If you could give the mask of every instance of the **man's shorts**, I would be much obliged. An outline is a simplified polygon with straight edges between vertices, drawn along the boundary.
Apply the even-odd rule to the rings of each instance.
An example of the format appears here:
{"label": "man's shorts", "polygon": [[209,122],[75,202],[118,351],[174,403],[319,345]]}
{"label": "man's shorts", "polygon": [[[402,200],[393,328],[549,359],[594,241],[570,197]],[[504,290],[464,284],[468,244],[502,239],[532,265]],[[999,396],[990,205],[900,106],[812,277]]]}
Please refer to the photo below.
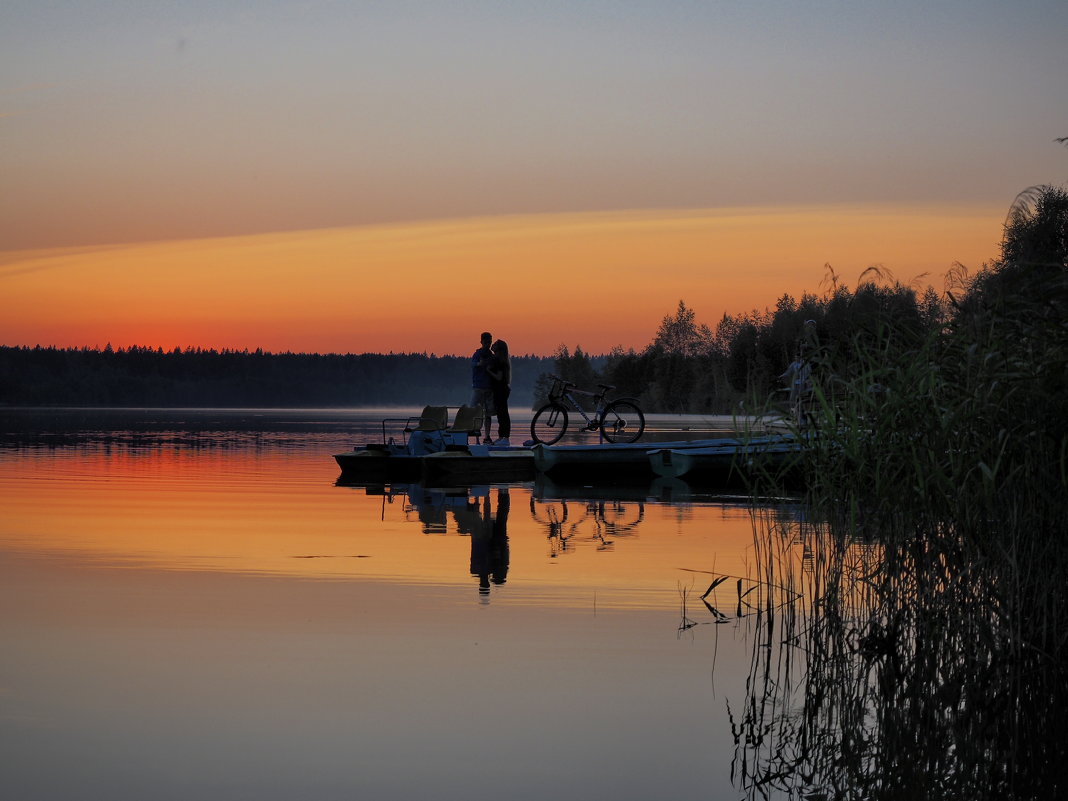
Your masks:
{"label": "man's shorts", "polygon": [[487,416],[491,416],[496,413],[492,390],[488,388],[475,388],[473,391],[470,405],[475,406],[481,406]]}

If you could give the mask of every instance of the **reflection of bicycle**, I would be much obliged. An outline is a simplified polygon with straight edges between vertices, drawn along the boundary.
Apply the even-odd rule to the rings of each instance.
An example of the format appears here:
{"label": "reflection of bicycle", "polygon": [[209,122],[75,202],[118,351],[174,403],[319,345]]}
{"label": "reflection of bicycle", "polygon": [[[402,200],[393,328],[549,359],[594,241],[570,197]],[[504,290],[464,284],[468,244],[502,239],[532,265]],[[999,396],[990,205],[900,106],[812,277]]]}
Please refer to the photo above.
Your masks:
{"label": "reflection of bicycle", "polygon": [[621,501],[599,501],[587,504],[587,511],[594,516],[598,530],[609,536],[628,536],[644,521],[644,503],[638,502],[629,504]]}
{"label": "reflection of bicycle", "polygon": [[[645,430],[645,417],[634,398],[622,398],[606,402],[606,393],[615,388],[610,385],[598,384],[600,391],[596,393],[575,389],[576,384],[552,374],[553,383],[548,402],[537,411],[531,423],[531,436],[534,442],[552,445],[561,439],[567,431],[569,415],[565,400],[579,413],[586,422],[585,431],[600,431],[604,439],[609,442],[632,443],[639,439]],[[593,396],[595,409],[592,417],[586,413],[575,399],[575,395]]]}
{"label": "reflection of bicycle", "polygon": [[572,520],[570,526],[564,526],[568,522],[569,512],[566,501],[545,501],[537,500],[532,496],[530,502],[530,509],[533,520],[546,527],[546,531],[550,546],[550,558],[555,558],[561,553],[567,550],[567,543],[574,536],[579,525],[585,517],[583,514],[578,520]]}
{"label": "reflection of bicycle", "polygon": [[573,504],[570,508],[565,500],[538,499],[532,496],[530,502],[530,509],[533,520],[545,527],[550,547],[550,558],[554,558],[573,549],[572,540],[579,536],[575,541],[595,543],[598,551],[612,549],[615,538],[633,536],[633,532],[644,521],[644,504],[615,501],[588,501],[579,505]]}

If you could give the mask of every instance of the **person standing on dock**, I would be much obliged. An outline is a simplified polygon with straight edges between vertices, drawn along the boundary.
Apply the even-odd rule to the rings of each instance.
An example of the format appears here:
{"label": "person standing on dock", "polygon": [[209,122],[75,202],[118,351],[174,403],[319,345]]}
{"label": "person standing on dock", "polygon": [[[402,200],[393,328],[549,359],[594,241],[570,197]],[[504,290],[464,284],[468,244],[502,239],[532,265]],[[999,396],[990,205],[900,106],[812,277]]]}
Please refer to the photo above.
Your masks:
{"label": "person standing on dock", "polygon": [[498,438],[494,444],[499,445],[510,446],[511,423],[508,402],[510,394],[511,374],[511,366],[508,345],[504,340],[499,339],[491,346],[494,358],[492,363],[488,368],[492,384],[493,403],[498,424]]}
{"label": "person standing on dock", "polygon": [[472,383],[473,391],[471,401],[471,406],[480,407],[483,411],[485,436],[484,440],[487,444],[492,441],[491,436],[492,415],[494,414],[493,397],[493,384],[489,369],[493,363],[494,356],[491,348],[492,334],[484,331],[481,335],[481,347],[472,355]]}

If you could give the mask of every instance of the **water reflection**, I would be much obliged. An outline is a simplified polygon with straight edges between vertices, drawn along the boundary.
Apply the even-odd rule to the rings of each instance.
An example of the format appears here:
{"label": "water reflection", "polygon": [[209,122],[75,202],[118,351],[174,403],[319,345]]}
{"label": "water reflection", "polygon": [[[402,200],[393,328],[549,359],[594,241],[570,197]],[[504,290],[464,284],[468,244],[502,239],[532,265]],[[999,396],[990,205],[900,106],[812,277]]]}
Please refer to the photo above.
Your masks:
{"label": "water reflection", "polygon": [[[744,506],[700,500],[661,504],[652,485],[603,488],[532,484],[429,488],[416,485],[338,486],[332,454],[351,438],[348,421],[297,413],[245,428],[230,415],[146,412],[124,428],[123,416],[57,424],[40,435],[30,423],[0,453],[0,633],[6,646],[0,650],[0,743],[7,758],[0,782],[1,798],[145,798],[167,785],[186,797],[280,799],[312,794],[346,797],[580,798],[723,797],[729,793],[729,732],[707,689],[709,647],[674,640],[675,587],[682,568],[744,572],[753,535]],[[744,663],[735,647],[716,670],[740,685]],[[491,738],[473,708],[507,710]],[[498,779],[486,785],[486,764]]]}
{"label": "water reflection", "polygon": [[[963,562],[952,553],[958,542],[911,538],[889,548],[853,528],[830,528],[795,499],[752,500],[675,480],[591,485],[552,482],[436,488],[416,484],[339,485],[329,454],[339,446],[315,413],[293,415],[263,431],[217,415],[156,418],[145,412],[144,432],[89,422],[71,436],[60,425],[36,446],[31,431],[0,451],[0,590],[3,594],[0,711],[7,764],[0,796],[30,797],[58,760],[71,768],[70,783],[50,797],[77,797],[87,778],[99,797],[123,797],[114,784],[129,764],[158,765],[189,782],[190,796],[223,797],[222,786],[261,798],[296,797],[308,775],[320,775],[351,797],[420,796],[451,786],[452,796],[554,798],[744,797],[754,799],[1064,797],[1067,675],[1035,631],[1008,629],[1012,561],[1002,552]],[[473,698],[483,708],[509,709],[500,737],[485,739],[484,720],[469,714]],[[283,766],[260,780],[219,760],[224,752],[243,765]],[[161,777],[148,771],[130,797],[150,797]],[[489,762],[502,782],[479,794]],[[530,772],[530,764],[552,764],[557,772]],[[471,761],[470,742],[484,749]]]}
{"label": "water reflection", "polygon": [[545,499],[533,494],[530,501],[531,518],[544,528],[549,545],[549,557],[554,558],[567,553],[580,543],[584,542],[594,545],[596,550],[605,551],[613,549],[617,539],[634,536],[645,517],[645,503],[641,501],[627,502],[623,501],[589,500]]}
{"label": "water reflection", "polygon": [[488,602],[490,583],[499,586],[506,582],[509,564],[508,517],[510,510],[510,493],[507,487],[496,489],[497,503],[495,511],[491,507],[491,500],[488,492],[482,499],[481,506],[477,503],[468,505],[458,519],[459,532],[469,534],[471,539],[470,573],[478,579],[479,595]]}
{"label": "water reflection", "polygon": [[841,523],[809,519],[803,507],[763,509],[755,517],[755,571],[745,576],[709,571],[694,588],[680,588],[679,636],[698,637],[702,626],[727,626],[744,632],[750,659],[744,695],[727,697],[726,706],[734,750],[730,779],[746,799],[1040,799],[1064,797],[1068,780],[1063,769],[1068,752],[1068,668],[1021,631],[1004,631],[1007,563],[968,563],[942,550],[949,543],[877,540]]}
{"label": "water reflection", "polygon": [[[562,487],[554,484],[549,492],[544,482],[538,482],[532,492],[522,485],[512,485],[529,495],[529,515],[536,528],[542,531],[548,542],[550,559],[571,551],[580,544],[589,544],[599,551],[611,550],[619,539],[635,536],[645,518],[649,486],[643,491],[635,487],[618,488],[614,491],[593,491],[587,487]],[[383,497],[383,520],[386,503],[402,497],[405,515],[419,523],[423,534],[447,534],[451,528],[457,533],[479,540],[506,537],[511,500],[510,486],[479,485],[455,487],[427,487],[420,483],[382,484],[342,483],[338,485],[361,489],[368,495]],[[497,500],[495,512],[490,498],[495,491]]]}

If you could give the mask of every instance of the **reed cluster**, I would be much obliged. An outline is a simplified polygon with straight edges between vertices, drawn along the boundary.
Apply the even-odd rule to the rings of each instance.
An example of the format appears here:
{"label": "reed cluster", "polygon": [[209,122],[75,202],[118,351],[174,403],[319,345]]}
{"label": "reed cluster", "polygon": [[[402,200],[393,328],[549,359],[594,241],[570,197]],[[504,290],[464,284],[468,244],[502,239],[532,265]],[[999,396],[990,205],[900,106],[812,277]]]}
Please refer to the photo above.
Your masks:
{"label": "reed cluster", "polygon": [[[1010,219],[1001,259],[968,282],[946,327],[918,341],[901,338],[891,318],[848,343],[816,343],[812,353],[814,398],[801,435],[811,438],[804,465],[813,520],[801,533],[770,523],[757,528],[769,585],[804,585],[797,601],[774,601],[770,589],[760,625],[779,632],[758,654],[749,706],[736,722],[741,784],[756,798],[779,792],[797,798],[1055,798],[1068,791],[1068,504],[1068,192],[1047,188],[1024,213]],[[805,670],[783,674],[783,650],[803,649]],[[790,738],[767,736],[777,726],[790,728]],[[805,561],[794,556],[797,541],[804,541]]]}

